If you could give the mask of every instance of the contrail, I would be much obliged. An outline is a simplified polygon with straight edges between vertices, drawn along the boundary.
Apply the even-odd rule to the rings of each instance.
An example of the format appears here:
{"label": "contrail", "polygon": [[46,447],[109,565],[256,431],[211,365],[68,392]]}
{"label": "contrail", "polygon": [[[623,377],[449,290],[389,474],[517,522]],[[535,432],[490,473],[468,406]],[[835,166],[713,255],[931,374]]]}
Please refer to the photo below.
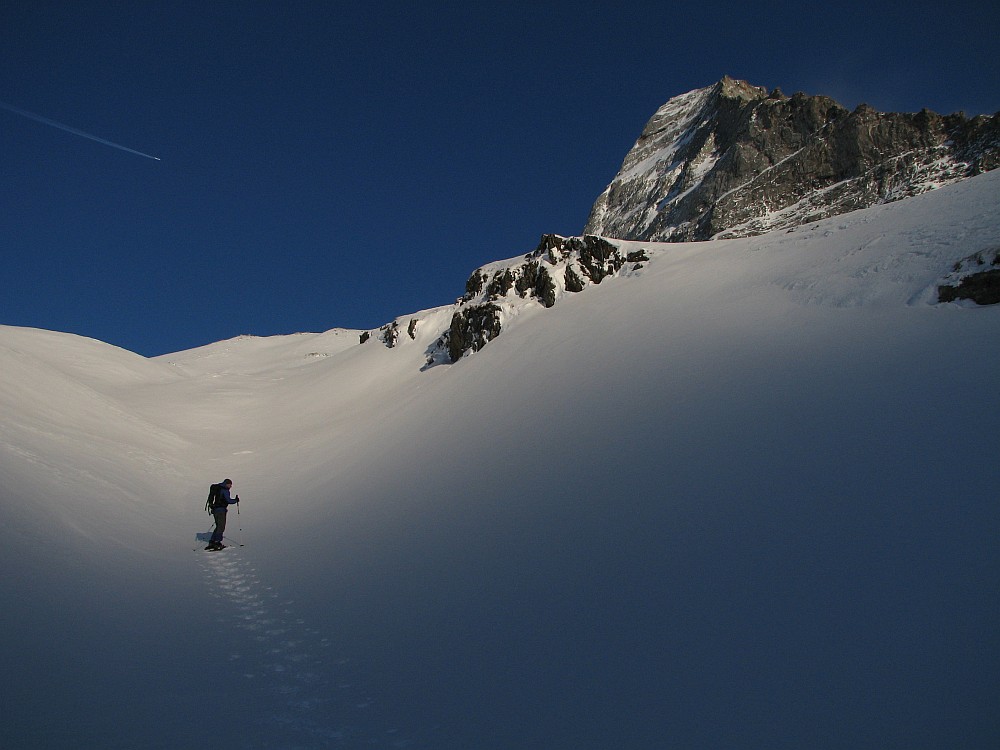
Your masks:
{"label": "contrail", "polygon": [[2,102],[0,102],[0,108],[36,121],[97,142],[131,153],[155,160],[160,161],[159,157],[153,156],[110,141],[47,118],[18,108]]}

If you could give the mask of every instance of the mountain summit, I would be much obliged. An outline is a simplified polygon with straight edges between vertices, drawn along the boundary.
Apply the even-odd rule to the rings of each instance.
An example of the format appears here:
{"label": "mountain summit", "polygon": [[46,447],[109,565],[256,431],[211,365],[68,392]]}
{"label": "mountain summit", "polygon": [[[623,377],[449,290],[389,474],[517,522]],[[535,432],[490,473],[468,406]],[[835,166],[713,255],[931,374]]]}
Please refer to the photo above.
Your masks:
{"label": "mountain summit", "polygon": [[596,201],[583,233],[638,241],[682,241],[751,236],[918,194],[1000,166],[1000,116],[967,118],[961,113],[944,116],[925,110],[918,113],[881,113],[863,103],[851,112],[829,97],[799,93],[789,96],[726,77],[716,84],[672,98],[653,115],[625,159],[618,174]]}
{"label": "mountain summit", "polygon": [[[968,119],[962,114],[943,116],[924,110],[917,114],[881,113],[863,104],[851,112],[828,97],[797,94],[790,96],[726,77],[715,85],[674,97],[656,112],[623,162],[620,172],[595,203],[582,237],[543,235],[537,248],[523,257],[491,263],[475,270],[467,282],[465,295],[457,300],[451,322],[427,353],[427,365],[455,361],[492,341],[525,304],[539,303],[549,309],[560,299],[610,277],[635,275],[658,249],[646,244],[746,237],[799,226],[841,214],[909,197],[1000,167],[1000,115]],[[939,278],[940,300],[967,299],[990,305],[1000,298],[1000,253],[992,246],[961,260]],[[412,340],[419,320],[397,320],[383,327],[377,337],[392,349],[404,324]]]}

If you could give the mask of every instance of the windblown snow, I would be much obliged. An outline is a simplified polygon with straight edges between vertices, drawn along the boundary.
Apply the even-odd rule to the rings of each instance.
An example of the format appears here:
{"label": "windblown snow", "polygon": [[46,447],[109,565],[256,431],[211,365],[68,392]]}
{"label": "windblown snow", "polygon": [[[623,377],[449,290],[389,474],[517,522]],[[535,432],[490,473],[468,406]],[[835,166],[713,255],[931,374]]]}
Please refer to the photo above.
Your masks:
{"label": "windblown snow", "polygon": [[[232,340],[152,360],[76,335],[0,326],[0,617],[4,748],[360,747],[481,748],[993,748],[998,742],[1000,579],[997,437],[1000,308],[936,303],[936,285],[968,258],[1000,248],[1000,173],[993,172],[913,198],[781,232],[741,240],[652,245],[641,268],[561,299],[551,310],[527,299],[485,348],[450,365],[425,366],[428,351],[449,323],[452,306],[417,312],[414,333],[390,348],[349,331]],[[243,502],[230,516],[226,551],[203,553],[208,485],[228,477]]]}

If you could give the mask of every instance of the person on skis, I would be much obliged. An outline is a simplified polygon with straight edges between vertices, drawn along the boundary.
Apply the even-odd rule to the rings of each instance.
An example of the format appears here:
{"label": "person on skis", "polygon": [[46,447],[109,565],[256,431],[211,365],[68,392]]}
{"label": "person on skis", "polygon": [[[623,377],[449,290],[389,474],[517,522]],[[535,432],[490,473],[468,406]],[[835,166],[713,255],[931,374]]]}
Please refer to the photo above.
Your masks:
{"label": "person on skis", "polygon": [[233,500],[231,496],[232,480],[228,478],[218,485],[218,490],[211,501],[211,512],[215,522],[215,527],[208,545],[205,550],[214,551],[224,549],[226,545],[222,544],[226,523],[228,506],[235,503],[239,504],[239,494]]}

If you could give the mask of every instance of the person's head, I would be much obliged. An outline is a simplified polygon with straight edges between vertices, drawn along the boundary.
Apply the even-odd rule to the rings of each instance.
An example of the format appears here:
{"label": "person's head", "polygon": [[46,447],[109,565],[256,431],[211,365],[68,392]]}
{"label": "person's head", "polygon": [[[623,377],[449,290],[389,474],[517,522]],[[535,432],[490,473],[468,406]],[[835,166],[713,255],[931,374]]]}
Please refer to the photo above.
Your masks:
{"label": "person's head", "polygon": [[228,478],[224,480],[222,484],[228,489],[230,489],[233,485],[233,484],[232,480]]}

